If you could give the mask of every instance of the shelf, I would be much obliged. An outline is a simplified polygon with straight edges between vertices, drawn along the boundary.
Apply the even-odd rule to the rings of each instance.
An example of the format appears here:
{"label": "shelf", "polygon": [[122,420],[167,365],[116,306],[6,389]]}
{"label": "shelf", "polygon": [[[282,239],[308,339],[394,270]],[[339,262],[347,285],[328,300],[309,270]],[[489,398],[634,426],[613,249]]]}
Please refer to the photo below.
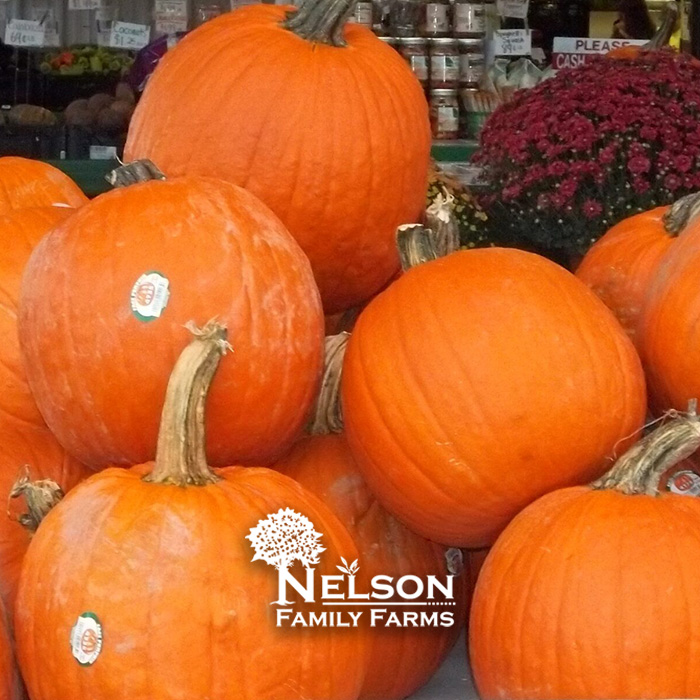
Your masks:
{"label": "shelf", "polygon": [[478,147],[478,142],[474,140],[456,140],[454,141],[433,142],[432,151],[432,157],[439,162],[468,162]]}

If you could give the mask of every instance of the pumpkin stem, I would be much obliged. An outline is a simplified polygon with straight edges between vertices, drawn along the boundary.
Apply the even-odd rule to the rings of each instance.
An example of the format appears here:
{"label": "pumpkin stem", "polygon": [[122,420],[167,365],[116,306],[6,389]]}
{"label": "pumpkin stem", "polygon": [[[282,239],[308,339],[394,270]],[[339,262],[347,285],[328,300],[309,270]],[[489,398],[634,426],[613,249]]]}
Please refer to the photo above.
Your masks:
{"label": "pumpkin stem", "polygon": [[126,187],[134,184],[156,180],[165,180],[166,176],[153,162],[147,159],[143,159],[121,166],[111,171],[105,176],[105,180],[111,185],[116,188],[121,187]]}
{"label": "pumpkin stem", "polygon": [[347,21],[353,14],[357,0],[302,0],[298,9],[288,13],[282,27],[291,31],[298,36],[309,41],[326,44],[337,47],[347,46],[343,36],[343,30]]}
{"label": "pumpkin stem", "polygon": [[663,19],[661,24],[652,38],[640,48],[644,51],[654,50],[662,47],[667,46],[674,31],[679,13],[676,0],[672,0],[665,5]]}
{"label": "pumpkin stem", "polygon": [[[24,528],[33,533],[37,530],[40,524],[53,507],[64,497],[64,492],[58,484],[50,479],[31,481],[28,466],[25,466],[10,491],[9,500],[15,499],[24,496],[27,508],[27,512],[20,515],[17,520]],[[7,515],[10,515],[9,506]]]}
{"label": "pumpkin stem", "polygon": [[339,334],[325,337],[325,354],[324,371],[320,391],[312,417],[307,428],[307,432],[312,435],[320,435],[342,432],[344,427],[340,394],[340,390],[344,357],[350,336],[346,331]]}
{"label": "pumpkin stem", "polygon": [[219,478],[212,472],[207,463],[205,448],[205,423],[204,418],[206,399],[221,358],[231,347],[226,340],[227,330],[215,321],[210,321],[200,330],[192,325],[188,327],[195,337],[180,355],[169,380],[162,414],[154,470],[143,479],[151,483],[201,486],[217,482]]}
{"label": "pumpkin stem", "polygon": [[679,235],[700,213],[700,193],[691,193],[676,201],[666,212],[663,217],[663,222],[666,232],[674,237]]}
{"label": "pumpkin stem", "polygon": [[660,479],[667,470],[691,455],[700,447],[700,418],[696,415],[694,405],[686,416],[675,413],[673,418],[640,440],[617,461],[610,471],[590,486],[595,489],[614,489],[626,494],[633,495],[637,494],[658,495]]}

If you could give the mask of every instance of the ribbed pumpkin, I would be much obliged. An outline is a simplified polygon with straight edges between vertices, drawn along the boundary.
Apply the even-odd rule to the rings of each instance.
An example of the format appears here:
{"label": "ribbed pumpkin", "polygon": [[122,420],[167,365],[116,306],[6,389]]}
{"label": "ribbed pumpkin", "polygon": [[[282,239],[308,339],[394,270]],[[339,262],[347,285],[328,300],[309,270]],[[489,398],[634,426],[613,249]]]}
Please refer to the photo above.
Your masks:
{"label": "ribbed pumpkin", "polygon": [[697,282],[700,271],[700,221],[697,217],[692,219],[661,260],[647,290],[639,326],[639,346],[647,374],[651,402],[655,410],[659,412],[673,407],[683,411],[689,400],[700,397],[700,348],[699,343],[700,292]]}
{"label": "ribbed pumpkin", "polygon": [[164,181],[154,180],[117,189],[93,200],[46,237],[33,253],[25,274],[20,305],[20,336],[29,382],[42,415],[61,443],[82,462],[97,468],[110,464],[134,464],[154,458],[159,417],[171,366],[189,338],[185,324],[192,320],[200,324],[215,317],[226,323],[238,362],[228,364],[215,379],[209,401],[208,453],[213,464],[264,464],[280,457],[299,434],[316,392],[322,361],[323,318],[317,289],[306,257],[278,219],[255,196],[232,184],[209,178],[187,177]]}
{"label": "ribbed pumpkin", "polygon": [[21,690],[20,681],[15,662],[7,612],[4,606],[0,602],[0,700],[23,700],[24,695]]}
{"label": "ribbed pumpkin", "polygon": [[[331,573],[343,557],[351,561],[358,553],[345,528],[318,499],[288,478],[268,469],[231,467],[213,472],[207,465],[204,450],[204,406],[208,387],[226,345],[221,327],[211,323],[183,352],[168,387],[156,462],[129,469],[107,469],[84,482],[55,507],[42,522],[25,559],[15,617],[18,660],[32,700],[116,700],[158,700],[254,698],[258,700],[354,700],[358,695],[364,669],[363,636],[352,630],[277,627],[275,610],[278,588],[276,567],[258,559],[263,547],[254,549],[246,538],[261,521],[289,508],[310,520],[324,548],[316,565],[316,576]],[[289,543],[270,534],[268,548],[279,547],[277,560],[280,564]],[[233,351],[221,366],[241,361]]]}
{"label": "ribbed pumpkin", "polygon": [[661,207],[629,217],[613,227],[590,248],[576,271],[576,276],[594,291],[613,312],[633,341],[637,345],[638,326],[644,299],[663,257],[696,214],[700,200],[696,193],[677,201],[672,207]]}
{"label": "ribbed pumpkin", "polygon": [[590,487],[569,488],[548,494],[524,510],[502,534],[488,556],[476,587],[470,622],[471,667],[481,699],[610,698],[687,698],[700,696],[700,588],[697,584],[697,563],[700,558],[700,500],[695,497],[656,492],[656,480],[670,465],[700,447],[700,425],[696,417],[669,422],[639,443],[617,463],[608,476]]}
{"label": "ribbed pumpkin", "polygon": [[29,389],[21,359],[17,329],[17,310],[22,274],[34,248],[49,231],[75,211],[66,207],[38,207],[10,211],[0,218],[0,230],[2,234],[2,254],[0,258],[0,337],[4,338],[0,346],[0,427],[8,416],[20,422],[41,426],[45,425]]}
{"label": "ribbed pumpkin", "polygon": [[0,216],[13,209],[40,207],[62,204],[75,208],[83,206],[88,200],[77,185],[65,174],[51,165],[34,160],[9,156],[0,158]]}
{"label": "ribbed pumpkin", "polygon": [[423,91],[403,59],[368,29],[356,24],[344,25],[351,9],[351,0],[303,0],[300,8],[260,4],[244,7],[212,20],[188,35],[164,57],[150,80],[132,120],[125,152],[126,160],[150,158],[169,176],[188,174],[209,175],[227,179],[259,196],[284,222],[311,260],[327,314],[342,311],[370,298],[400,266],[392,241],[396,225],[418,220],[424,205],[430,146],[428,110]]}
{"label": "ribbed pumpkin", "polygon": [[[585,482],[602,474],[620,444],[641,426],[645,413],[645,384],[640,362],[629,339],[607,308],[574,276],[541,256],[517,250],[491,248],[457,252],[413,267],[366,307],[354,328],[345,359],[342,392],[346,434],[358,464],[379,502],[414,531],[436,541],[454,546],[479,547],[490,544],[515,514],[538,497],[554,488]],[[407,227],[409,234],[421,234],[421,227]]]}
{"label": "ribbed pumpkin", "polygon": [[[296,480],[322,500],[340,519],[353,537],[359,551],[358,590],[368,590],[372,576],[385,575],[397,579],[404,575],[413,575],[423,578],[433,574],[443,580],[448,574],[459,574],[454,579],[456,607],[450,609],[454,614],[456,622],[452,628],[390,628],[372,629],[369,640],[368,666],[360,697],[364,700],[400,700],[410,695],[429,680],[449,652],[463,627],[468,593],[466,573],[462,574],[462,556],[459,550],[447,550],[414,534],[385,511],[376,501],[361,476],[343,435],[314,435],[302,439],[275,468]],[[460,569],[448,569],[447,554],[458,557]]]}

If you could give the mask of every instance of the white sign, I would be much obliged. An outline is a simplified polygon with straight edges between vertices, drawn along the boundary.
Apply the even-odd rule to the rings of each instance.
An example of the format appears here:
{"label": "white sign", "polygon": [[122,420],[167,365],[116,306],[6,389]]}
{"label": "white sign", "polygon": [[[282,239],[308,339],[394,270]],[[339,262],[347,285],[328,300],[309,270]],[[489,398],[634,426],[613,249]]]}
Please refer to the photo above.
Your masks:
{"label": "white sign", "polygon": [[113,23],[110,34],[109,45],[112,48],[132,50],[139,50],[147,46],[150,41],[151,27],[144,25],[118,21]]}
{"label": "white sign", "polygon": [[105,0],[69,0],[68,5],[68,10],[93,10],[102,8],[105,4]]}
{"label": "white sign", "polygon": [[644,40],[620,39],[602,39],[567,37],[555,37],[553,41],[552,62],[552,67],[556,70],[564,68],[574,67],[585,64],[588,56],[605,54],[612,50],[628,46],[641,46],[648,43]]}
{"label": "white sign", "polygon": [[494,34],[493,38],[494,50],[494,55],[499,56],[528,56],[531,52],[531,31],[523,29],[514,29],[512,30],[497,30]]}
{"label": "white sign", "polygon": [[5,33],[5,43],[8,45],[22,47],[40,47],[45,45],[45,27],[37,21],[27,20],[12,19],[7,22]]}
{"label": "white sign", "polygon": [[497,0],[497,9],[499,16],[503,17],[512,18],[526,19],[528,14],[529,0]]}
{"label": "white sign", "polygon": [[185,32],[188,28],[188,15],[187,0],[156,0],[155,7],[155,28],[158,33],[167,34],[174,34],[178,32]]}
{"label": "white sign", "polygon": [[117,150],[116,146],[112,146],[90,145],[89,156],[90,160],[112,160],[117,158]]}

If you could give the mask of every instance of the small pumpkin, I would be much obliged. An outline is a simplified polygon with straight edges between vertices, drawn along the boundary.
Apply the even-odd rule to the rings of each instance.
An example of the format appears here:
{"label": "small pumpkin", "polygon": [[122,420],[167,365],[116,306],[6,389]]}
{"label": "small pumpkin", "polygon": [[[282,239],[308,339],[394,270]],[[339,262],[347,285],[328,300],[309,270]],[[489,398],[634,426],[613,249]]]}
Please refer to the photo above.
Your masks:
{"label": "small pumpkin", "polygon": [[[80,461],[95,468],[138,463],[154,458],[159,417],[171,366],[188,339],[187,321],[217,318],[227,323],[238,361],[228,365],[217,375],[210,397],[207,448],[213,464],[268,464],[281,456],[301,432],[316,392],[322,365],[323,319],[319,297],[307,259],[279,220],[254,196],[235,185],[210,178],[188,177],[170,180],[158,179],[122,187],[96,198],[51,232],[34,251],[24,275],[19,314],[20,338],[29,382],[42,415],[62,445]],[[142,164],[114,175],[118,182],[159,175]]]}
{"label": "small pumpkin", "polygon": [[[15,617],[18,660],[32,700],[112,700],[117,697],[169,700],[204,697],[214,700],[248,697],[263,700],[355,700],[362,682],[364,659],[362,635],[329,628],[278,628],[272,604],[278,597],[277,569],[260,560],[246,540],[252,528],[288,507],[307,518],[321,536],[322,551],[315,575],[330,574],[342,556],[352,562],[358,552],[344,527],[320,501],[294,481],[269,469],[232,467],[214,471],[207,465],[204,448],[204,410],[209,385],[227,345],[223,328],[210,323],[183,352],[173,372],[165,402],[156,462],[129,469],[109,469],[94,475],[62,500],[41,522],[25,559]],[[86,614],[91,621],[87,631],[75,625]],[[240,362],[234,351],[224,364]],[[275,560],[283,567],[282,553]]]}
{"label": "small pumpkin", "polygon": [[347,349],[342,384],[343,411],[347,438],[361,471],[381,504],[418,534],[443,544],[472,548],[490,545],[517,512],[541,495],[561,486],[583,483],[603,473],[617,449],[643,424],[646,407],[645,383],[641,365],[632,344],[609,310],[576,277],[541,256],[512,249],[489,248],[459,251],[439,259],[425,228],[401,227],[407,272],[367,306],[358,319]]}
{"label": "small pumpkin", "polygon": [[[419,576],[423,581],[430,574],[444,581],[447,575],[453,575],[455,606],[449,610],[454,616],[454,626],[435,628],[377,628],[370,631],[368,643],[368,665],[360,696],[360,700],[401,700],[410,695],[427,682],[440,665],[454,644],[464,624],[468,590],[461,551],[453,549],[449,550],[412,533],[379,505],[364,481],[343,435],[332,433],[322,408],[314,423],[315,434],[301,439],[288,455],[275,465],[275,469],[294,479],[321,499],[339,518],[354,539],[359,555],[358,590],[368,590],[372,578],[378,575],[391,576],[396,580],[405,575]],[[328,383],[329,390],[319,402],[326,405],[335,401],[333,383]],[[326,342],[345,342],[343,337]]]}
{"label": "small pumpkin", "polygon": [[576,270],[576,276],[594,291],[613,312],[632,340],[638,345],[638,326],[645,297],[665,254],[697,214],[700,207],[700,195],[692,194],[679,200],[672,206],[660,207],[629,217],[612,228],[591,247]]}
{"label": "small pumpkin", "polygon": [[0,158],[0,215],[7,213],[9,210],[63,204],[77,209],[89,200],[71,179],[57,168],[43,162],[19,157],[6,156]]}
{"label": "small pumpkin", "polygon": [[222,15],[193,31],[162,59],[149,81],[132,120],[125,149],[126,161],[149,157],[170,177],[191,174],[217,176],[242,186],[263,200],[281,219],[309,257],[328,315],[356,306],[376,294],[400,267],[392,238],[397,225],[419,219],[424,206],[431,140],[427,105],[422,88],[402,57],[365,27],[346,22],[352,11],[350,0],[303,0],[298,7],[256,3]]}
{"label": "small pumpkin", "polygon": [[696,585],[697,562],[700,557],[700,499],[657,491],[658,477],[700,446],[700,423],[696,416],[673,419],[630,449],[603,478],[591,485],[558,490],[545,496],[525,509],[504,531],[488,555],[477,584],[472,606],[469,635],[472,670],[480,698],[545,699],[578,698],[684,698],[700,696],[700,650],[695,642],[700,636],[700,587]]}

